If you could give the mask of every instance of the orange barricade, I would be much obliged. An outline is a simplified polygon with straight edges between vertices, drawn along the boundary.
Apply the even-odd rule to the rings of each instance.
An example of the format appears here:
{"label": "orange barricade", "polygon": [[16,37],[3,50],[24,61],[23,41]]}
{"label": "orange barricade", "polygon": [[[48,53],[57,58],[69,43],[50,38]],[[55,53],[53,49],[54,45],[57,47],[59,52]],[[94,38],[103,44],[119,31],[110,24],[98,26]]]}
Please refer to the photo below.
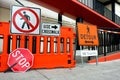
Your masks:
{"label": "orange barricade", "polygon": [[18,48],[27,48],[33,53],[34,57],[34,63],[32,67],[33,68],[49,68],[66,67],[73,67],[75,66],[74,53],[74,45],[75,33],[74,33],[72,28],[64,27],[62,25],[61,30],[60,36],[47,36],[35,35],[17,34],[10,34],[10,24],[6,22],[1,22],[0,25],[0,43],[2,43],[2,45],[0,45],[0,47],[2,47],[0,54],[0,71],[5,71],[8,67],[7,62],[9,53],[15,49]]}

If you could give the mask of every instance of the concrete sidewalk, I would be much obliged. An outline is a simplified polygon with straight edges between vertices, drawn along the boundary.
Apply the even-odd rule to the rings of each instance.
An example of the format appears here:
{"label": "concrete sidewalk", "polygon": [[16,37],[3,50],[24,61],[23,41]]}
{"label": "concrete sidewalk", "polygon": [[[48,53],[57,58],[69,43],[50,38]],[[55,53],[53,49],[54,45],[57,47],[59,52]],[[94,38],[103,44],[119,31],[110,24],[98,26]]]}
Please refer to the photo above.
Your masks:
{"label": "concrete sidewalk", "polygon": [[80,64],[77,64],[75,68],[64,68],[48,69],[43,69],[31,70],[24,73],[16,73],[10,72],[4,73],[0,73],[0,80],[120,80],[120,60],[115,60],[113,61],[112,61],[100,63],[96,66],[96,64],[85,64],[83,65],[79,63]]}

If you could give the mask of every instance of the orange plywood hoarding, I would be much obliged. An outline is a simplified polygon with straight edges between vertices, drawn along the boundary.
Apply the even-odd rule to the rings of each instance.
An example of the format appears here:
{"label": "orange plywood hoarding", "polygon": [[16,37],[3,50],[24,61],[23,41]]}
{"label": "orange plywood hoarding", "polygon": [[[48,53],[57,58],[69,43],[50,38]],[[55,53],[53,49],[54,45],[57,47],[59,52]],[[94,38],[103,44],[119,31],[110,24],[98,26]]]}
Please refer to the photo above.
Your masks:
{"label": "orange plywood hoarding", "polygon": [[93,25],[87,25],[79,23],[77,23],[78,31],[78,35],[79,45],[90,46],[98,46],[99,45],[98,36],[97,30],[97,26]]}

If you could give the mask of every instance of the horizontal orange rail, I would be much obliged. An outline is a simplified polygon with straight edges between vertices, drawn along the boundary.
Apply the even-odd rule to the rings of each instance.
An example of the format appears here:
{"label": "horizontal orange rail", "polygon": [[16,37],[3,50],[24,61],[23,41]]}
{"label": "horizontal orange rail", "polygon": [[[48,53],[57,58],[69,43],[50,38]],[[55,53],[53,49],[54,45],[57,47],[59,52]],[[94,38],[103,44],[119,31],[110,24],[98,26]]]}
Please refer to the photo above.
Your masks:
{"label": "horizontal orange rail", "polygon": [[[111,54],[107,56],[100,57],[98,58],[98,62],[102,62],[109,61],[113,60],[120,59],[120,52],[116,52],[118,53]],[[94,60],[90,60],[87,62],[91,63],[95,63],[96,61],[96,59],[92,59]]]}

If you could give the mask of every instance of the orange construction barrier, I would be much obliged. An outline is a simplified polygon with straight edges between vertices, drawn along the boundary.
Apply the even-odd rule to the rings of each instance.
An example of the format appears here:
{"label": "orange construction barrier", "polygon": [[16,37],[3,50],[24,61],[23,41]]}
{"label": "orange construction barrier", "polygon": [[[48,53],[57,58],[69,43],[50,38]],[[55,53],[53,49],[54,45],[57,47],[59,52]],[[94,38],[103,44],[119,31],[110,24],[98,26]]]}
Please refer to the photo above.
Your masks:
{"label": "orange construction barrier", "polygon": [[50,68],[65,67],[65,68],[69,67],[73,67],[75,66],[74,53],[74,45],[75,33],[74,33],[72,28],[64,27],[62,25],[61,30],[60,36],[47,36],[35,35],[17,34],[10,34],[10,24],[7,22],[0,22],[0,43],[1,41],[3,42],[2,45],[0,45],[2,48],[0,52],[0,71],[5,71],[8,67],[7,62],[9,53],[17,48],[27,48],[33,53],[34,57],[34,63],[32,67],[33,68]]}

